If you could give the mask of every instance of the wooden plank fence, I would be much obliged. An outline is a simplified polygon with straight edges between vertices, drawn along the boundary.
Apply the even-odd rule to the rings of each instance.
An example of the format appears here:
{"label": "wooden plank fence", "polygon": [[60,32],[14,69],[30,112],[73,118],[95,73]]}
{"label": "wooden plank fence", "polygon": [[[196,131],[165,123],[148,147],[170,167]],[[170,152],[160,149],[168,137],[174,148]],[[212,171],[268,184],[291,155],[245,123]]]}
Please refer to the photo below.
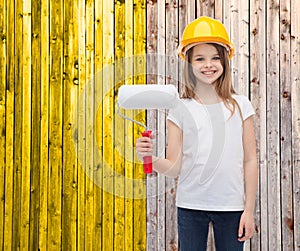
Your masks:
{"label": "wooden plank fence", "polygon": [[[185,25],[196,17],[203,15],[214,17],[224,22],[235,45],[235,54],[231,63],[235,88],[240,93],[249,96],[256,111],[255,122],[259,162],[259,184],[255,215],[256,232],[252,240],[246,242],[245,250],[260,251],[278,250],[289,251],[300,251],[300,41],[300,2],[293,0],[162,0],[158,1],[142,0],[76,0],[28,0],[18,1],[0,0],[0,190],[0,250],[159,250],[179,250],[177,235],[177,219],[175,203],[176,181],[155,173],[146,177],[135,155],[134,143],[143,128],[117,116],[116,95],[121,84],[174,84],[181,93],[183,65],[175,52]],[[156,150],[158,155],[165,155],[166,133],[166,113],[154,111],[121,111],[127,116],[148,124],[156,133]],[[214,250],[213,234],[210,230],[208,250]]]}

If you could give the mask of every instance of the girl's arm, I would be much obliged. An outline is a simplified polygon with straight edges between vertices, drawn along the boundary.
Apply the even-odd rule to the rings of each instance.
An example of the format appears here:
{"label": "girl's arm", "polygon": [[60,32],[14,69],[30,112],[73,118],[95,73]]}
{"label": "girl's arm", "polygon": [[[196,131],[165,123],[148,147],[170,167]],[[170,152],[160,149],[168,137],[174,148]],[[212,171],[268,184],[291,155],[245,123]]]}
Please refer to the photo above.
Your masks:
{"label": "girl's arm", "polygon": [[[239,233],[238,232],[240,242],[251,238],[254,233],[254,216],[253,218],[256,197],[258,182],[258,169],[256,151],[256,143],[254,129],[253,115],[244,121],[243,128],[243,137],[244,159],[244,169],[245,191],[245,203],[244,212],[241,218],[240,222]],[[244,230],[244,237],[240,238],[242,237]]]}
{"label": "girl's arm", "polygon": [[[159,158],[155,156],[152,156],[153,165],[153,169],[158,172],[170,177],[175,177],[179,175],[181,166],[182,152],[182,133],[181,129],[172,122],[168,120],[168,141],[167,139],[168,144],[166,148],[166,158]],[[137,154],[140,160],[145,156],[153,155],[153,145],[150,139],[146,137],[142,137],[137,140],[136,147]]]}

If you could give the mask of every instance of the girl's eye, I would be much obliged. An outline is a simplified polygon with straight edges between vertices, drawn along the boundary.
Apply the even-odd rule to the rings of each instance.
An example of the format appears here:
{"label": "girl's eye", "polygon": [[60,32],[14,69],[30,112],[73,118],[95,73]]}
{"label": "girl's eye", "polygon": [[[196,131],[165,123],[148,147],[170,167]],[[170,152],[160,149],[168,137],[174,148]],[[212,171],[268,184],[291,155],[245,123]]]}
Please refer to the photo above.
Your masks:
{"label": "girl's eye", "polygon": [[203,58],[201,57],[197,58],[196,57],[196,61],[203,61]]}
{"label": "girl's eye", "polygon": [[215,56],[214,58],[213,56],[213,60],[220,60],[220,57],[219,56]]}

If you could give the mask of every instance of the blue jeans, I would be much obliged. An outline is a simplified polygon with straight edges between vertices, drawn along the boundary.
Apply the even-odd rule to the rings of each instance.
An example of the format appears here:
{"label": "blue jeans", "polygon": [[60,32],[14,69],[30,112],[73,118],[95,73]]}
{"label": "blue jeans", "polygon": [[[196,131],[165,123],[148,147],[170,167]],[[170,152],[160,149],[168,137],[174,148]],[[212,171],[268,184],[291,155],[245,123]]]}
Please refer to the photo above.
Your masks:
{"label": "blue jeans", "polygon": [[210,221],[212,221],[213,225],[215,243],[216,247],[216,251],[243,251],[244,242],[238,242],[238,232],[240,217],[243,212],[241,211],[228,212],[192,210],[190,209],[178,208],[178,230],[180,251],[206,251],[209,225]]}

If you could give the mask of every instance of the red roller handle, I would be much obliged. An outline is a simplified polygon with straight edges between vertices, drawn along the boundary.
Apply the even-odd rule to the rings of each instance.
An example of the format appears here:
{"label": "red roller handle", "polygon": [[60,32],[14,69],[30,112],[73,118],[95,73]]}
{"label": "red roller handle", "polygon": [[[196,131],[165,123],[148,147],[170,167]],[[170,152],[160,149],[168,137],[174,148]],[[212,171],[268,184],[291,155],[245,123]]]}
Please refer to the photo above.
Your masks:
{"label": "red roller handle", "polygon": [[[147,174],[151,174],[152,172],[152,156],[147,156],[143,157],[144,165],[143,163],[144,167],[144,173]],[[152,132],[151,130],[150,130],[146,131],[145,130],[142,134],[143,137],[149,137],[150,139]]]}

